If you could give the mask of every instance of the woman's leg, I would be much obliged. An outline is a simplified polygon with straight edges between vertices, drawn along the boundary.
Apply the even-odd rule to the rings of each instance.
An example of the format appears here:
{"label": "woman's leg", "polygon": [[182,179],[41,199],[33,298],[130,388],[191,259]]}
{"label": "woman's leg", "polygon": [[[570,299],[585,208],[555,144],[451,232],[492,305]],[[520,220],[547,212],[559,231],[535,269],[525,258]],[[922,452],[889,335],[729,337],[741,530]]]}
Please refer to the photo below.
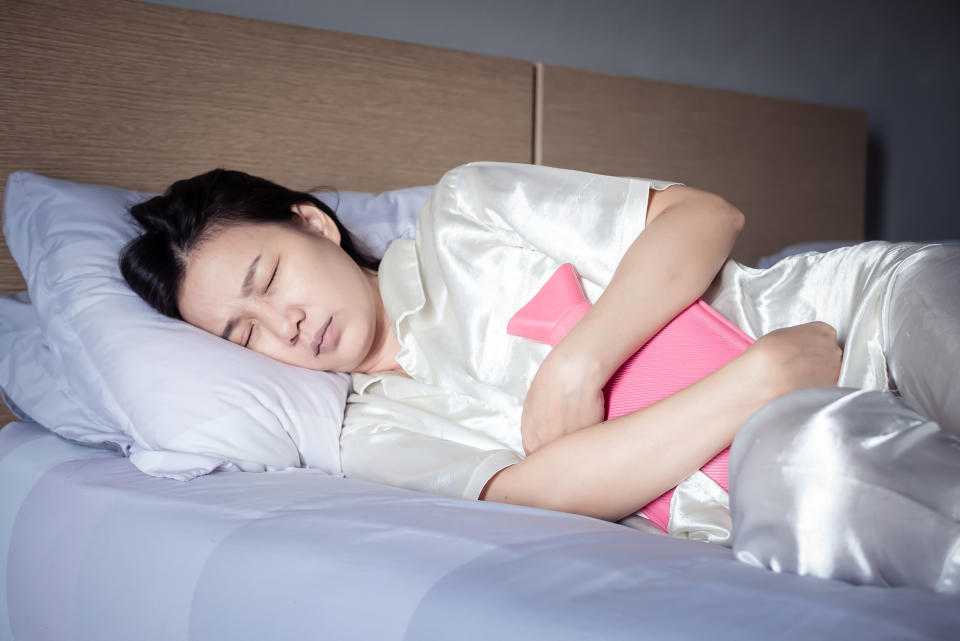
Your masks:
{"label": "woman's leg", "polygon": [[908,259],[893,277],[884,305],[884,351],[890,376],[904,402],[909,406],[935,422],[944,430],[960,435],[960,246],[930,246]]}

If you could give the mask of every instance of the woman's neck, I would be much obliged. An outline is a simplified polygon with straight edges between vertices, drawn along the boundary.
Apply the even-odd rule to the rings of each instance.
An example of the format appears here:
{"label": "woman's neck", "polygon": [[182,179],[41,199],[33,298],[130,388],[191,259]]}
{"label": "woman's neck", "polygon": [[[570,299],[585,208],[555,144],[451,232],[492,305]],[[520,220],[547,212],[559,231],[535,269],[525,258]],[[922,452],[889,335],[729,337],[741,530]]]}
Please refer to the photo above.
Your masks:
{"label": "woman's neck", "polygon": [[392,323],[386,313],[379,287],[378,274],[372,270],[364,269],[368,284],[375,299],[376,319],[376,330],[373,349],[371,351],[372,356],[365,363],[361,364],[361,372],[371,374],[386,372],[396,373],[410,377],[397,362],[396,358],[401,348]]}

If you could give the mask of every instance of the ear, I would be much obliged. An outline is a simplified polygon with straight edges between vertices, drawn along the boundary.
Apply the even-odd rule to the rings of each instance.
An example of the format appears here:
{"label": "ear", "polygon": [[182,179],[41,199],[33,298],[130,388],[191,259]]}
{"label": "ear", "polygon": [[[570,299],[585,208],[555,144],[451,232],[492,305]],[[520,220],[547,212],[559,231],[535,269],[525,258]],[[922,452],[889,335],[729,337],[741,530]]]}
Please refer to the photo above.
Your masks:
{"label": "ear", "polygon": [[341,238],[339,230],[333,220],[327,213],[310,203],[303,202],[292,205],[291,208],[302,220],[306,225],[308,230],[314,233],[318,233],[339,245]]}

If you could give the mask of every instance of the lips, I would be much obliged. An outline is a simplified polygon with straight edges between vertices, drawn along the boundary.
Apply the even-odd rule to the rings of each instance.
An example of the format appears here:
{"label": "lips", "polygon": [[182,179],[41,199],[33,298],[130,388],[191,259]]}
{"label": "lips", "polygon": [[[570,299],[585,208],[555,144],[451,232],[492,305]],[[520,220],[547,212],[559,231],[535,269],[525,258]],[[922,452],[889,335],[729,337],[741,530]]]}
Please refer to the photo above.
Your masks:
{"label": "lips", "polygon": [[318,331],[312,339],[311,346],[315,356],[319,355],[323,351],[328,351],[329,345],[324,346],[323,342],[325,335],[332,321],[332,316]]}

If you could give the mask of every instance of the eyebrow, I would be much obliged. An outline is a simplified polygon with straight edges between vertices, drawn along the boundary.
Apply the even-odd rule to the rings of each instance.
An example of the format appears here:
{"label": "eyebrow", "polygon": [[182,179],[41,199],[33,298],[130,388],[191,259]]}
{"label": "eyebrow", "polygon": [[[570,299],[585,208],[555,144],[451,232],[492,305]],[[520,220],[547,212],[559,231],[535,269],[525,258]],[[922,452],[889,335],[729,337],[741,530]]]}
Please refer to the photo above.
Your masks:
{"label": "eyebrow", "polygon": [[[262,255],[258,254],[251,263],[247,271],[241,290],[241,297],[245,298],[249,296],[252,290],[256,267]],[[225,339],[229,337],[238,322],[238,318],[232,318],[227,322],[223,331],[220,336]]]}

